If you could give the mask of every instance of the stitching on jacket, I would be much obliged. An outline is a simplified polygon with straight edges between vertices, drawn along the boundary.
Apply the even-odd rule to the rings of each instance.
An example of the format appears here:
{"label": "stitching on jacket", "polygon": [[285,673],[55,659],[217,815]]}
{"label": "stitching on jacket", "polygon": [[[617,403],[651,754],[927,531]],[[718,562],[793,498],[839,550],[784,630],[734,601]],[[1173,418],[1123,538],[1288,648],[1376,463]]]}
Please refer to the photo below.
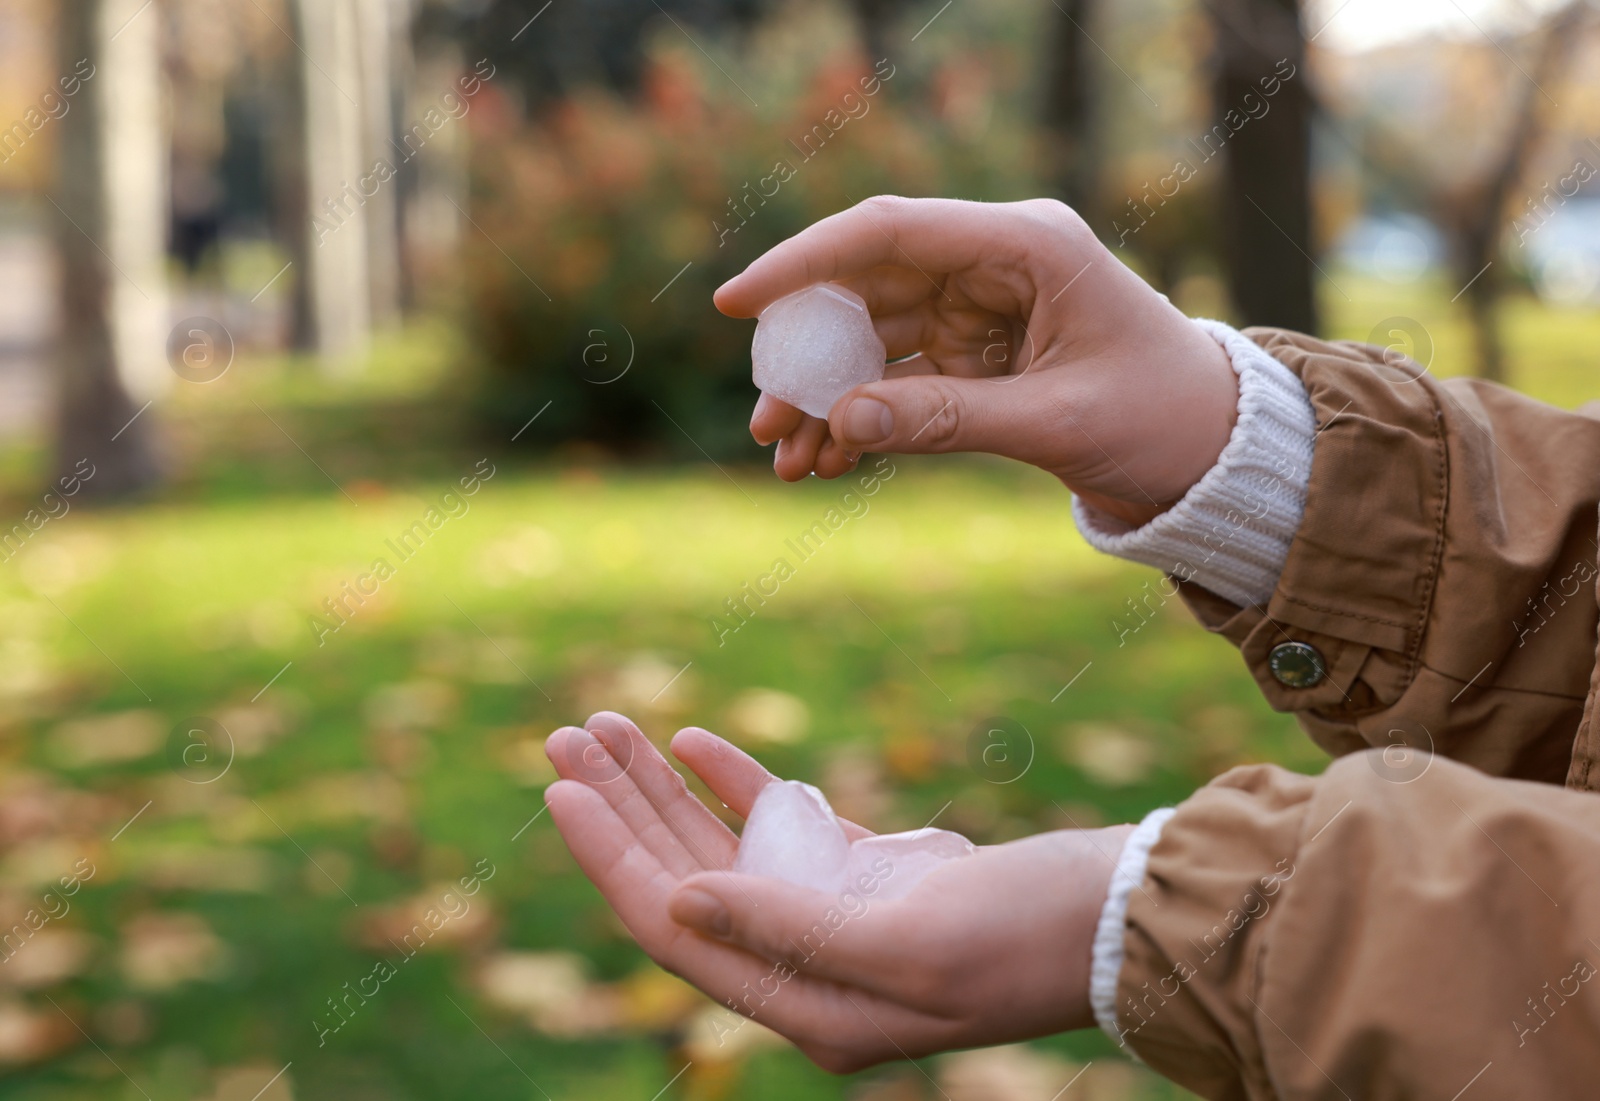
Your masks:
{"label": "stitching on jacket", "polygon": [[[1479,686],[1484,693],[1499,692],[1557,700],[1582,701],[1587,700],[1587,694],[1579,695],[1535,689],[1513,687],[1500,684],[1490,683]],[[1447,681],[1464,685],[1474,683],[1431,667],[1419,661],[1418,668],[1429,672]]]}
{"label": "stitching on jacket", "polygon": [[[1286,1096],[1278,1083],[1270,1062],[1265,1031],[1260,1028],[1258,1016],[1272,1021],[1260,1004],[1266,1000],[1266,956],[1271,949],[1277,925],[1268,929],[1258,930],[1259,938],[1252,964],[1251,993],[1247,995],[1255,1012],[1250,1017],[1250,1025],[1254,1035],[1258,1067],[1253,1067],[1273,1090],[1275,1098]],[[1299,801],[1296,808],[1301,818],[1294,835],[1293,865],[1297,873],[1308,841],[1306,835],[1310,828],[1310,810],[1315,803],[1317,793],[1314,789],[1309,795]],[[1279,1032],[1293,1044],[1299,1045],[1279,1028]]]}
{"label": "stitching on jacket", "polygon": [[1589,778],[1593,757],[1592,751],[1588,749],[1586,744],[1590,739],[1590,702],[1586,698],[1584,715],[1580,720],[1579,726],[1574,738],[1574,748],[1571,756],[1577,765],[1578,771],[1566,786],[1578,790],[1593,791],[1589,784]]}
{"label": "stitching on jacket", "polygon": [[[1421,579],[1426,582],[1435,581],[1444,550],[1448,488],[1448,451],[1441,404],[1431,388],[1424,387],[1433,413],[1434,438],[1439,500],[1434,522],[1435,538],[1433,553]],[[1309,609],[1347,618],[1396,628],[1412,636],[1406,652],[1409,664],[1403,690],[1414,676],[1420,653],[1422,635],[1437,585],[1429,583],[1414,623],[1409,626],[1400,620],[1354,612],[1301,599],[1291,594],[1281,593],[1285,602]],[[1290,348],[1307,356],[1312,355],[1286,341]],[[1349,350],[1366,353],[1366,347],[1357,345]],[[1303,378],[1303,363],[1296,376]]]}
{"label": "stitching on jacket", "polygon": [[[1595,759],[1594,742],[1594,714],[1596,703],[1596,671],[1592,670],[1589,691],[1585,698],[1583,711],[1578,728],[1575,734],[1569,762],[1569,779],[1566,786],[1578,790],[1593,791],[1590,778]],[[1597,650],[1597,661],[1600,661],[1600,650]]]}
{"label": "stitching on jacket", "polygon": [[1435,449],[1438,472],[1438,487],[1439,503],[1436,511],[1434,552],[1422,579],[1426,582],[1426,592],[1419,606],[1414,641],[1408,656],[1409,666],[1402,692],[1411,685],[1420,664],[1420,652],[1427,621],[1437,589],[1437,578],[1445,548],[1446,520],[1449,486],[1449,457],[1443,411],[1436,395],[1431,388],[1425,390],[1434,411]]}
{"label": "stitching on jacket", "polygon": [[1355,619],[1392,627],[1410,633],[1413,629],[1403,622],[1382,617],[1353,612],[1339,608],[1307,601],[1288,594],[1283,594],[1284,601],[1312,610],[1324,612],[1350,619]]}
{"label": "stitching on jacket", "polygon": [[[1252,964],[1251,1000],[1255,1011],[1250,1022],[1255,1040],[1260,1075],[1276,1090],[1277,1086],[1269,1066],[1264,1033],[1255,1019],[1256,1014],[1266,1016],[1259,1003],[1265,998],[1265,956],[1270,947],[1264,933],[1258,946]],[[1295,854],[1298,858],[1302,845],[1297,837]],[[1258,1068],[1249,1068],[1253,1071]]]}

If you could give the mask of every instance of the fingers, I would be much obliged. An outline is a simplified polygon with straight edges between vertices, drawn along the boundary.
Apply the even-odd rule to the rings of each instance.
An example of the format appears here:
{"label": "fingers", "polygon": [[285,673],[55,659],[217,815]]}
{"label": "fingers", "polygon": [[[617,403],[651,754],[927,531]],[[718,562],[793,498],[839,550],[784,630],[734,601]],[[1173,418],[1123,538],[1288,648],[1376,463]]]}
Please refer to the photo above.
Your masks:
{"label": "fingers", "polygon": [[829,436],[824,440],[814,464],[814,472],[819,478],[830,479],[837,478],[854,470],[858,463],[860,456],[859,452],[848,452]]}
{"label": "fingers", "polygon": [[[698,776],[718,798],[741,818],[747,818],[757,796],[767,784],[779,779],[757,761],[730,742],[702,728],[688,727],[679,731],[670,742],[671,752]],[[849,839],[873,835],[872,831],[841,818],[840,823]]]}
{"label": "fingers", "polygon": [[719,310],[733,317],[754,317],[772,301],[817,282],[847,279],[881,266],[921,270],[931,292],[942,293],[940,276],[981,264],[1024,268],[1029,251],[1037,247],[1037,232],[1027,217],[1018,217],[1020,204],[985,204],[943,199],[910,199],[880,195],[819,222],[768,251],[741,274],[720,287],[713,298]]}
{"label": "fingers", "polygon": [[884,344],[887,359],[894,360],[926,350],[931,342],[936,315],[930,304],[927,308],[888,315],[873,315],[875,331]]}
{"label": "fingers", "polygon": [[632,934],[642,945],[663,944],[671,933],[663,925],[663,903],[681,878],[670,873],[596,788],[577,780],[561,779],[546,788],[545,799],[551,817],[581,870],[602,892]]}
{"label": "fingers", "polygon": [[859,275],[834,280],[860,296],[867,305],[869,313],[875,316],[890,315],[912,310],[927,305],[934,299],[941,297],[939,289],[925,274],[906,264],[903,258],[897,258],[899,264],[874,268]]}
{"label": "fingers", "polygon": [[751,434],[758,444],[768,446],[794,433],[800,426],[804,415],[797,408],[763,393],[758,399],[750,423]]}
{"label": "fingers", "polygon": [[828,423],[824,420],[806,415],[799,428],[791,435],[780,441],[774,457],[774,470],[781,479],[790,482],[802,480],[810,474],[816,465],[819,454],[828,435]]}
{"label": "fingers", "polygon": [[628,762],[628,776],[702,866],[712,869],[730,866],[737,846],[737,837],[688,789],[684,780],[631,720],[615,712],[600,712],[588,718],[585,728],[604,744],[614,757]]}
{"label": "fingers", "polygon": [[756,797],[767,784],[778,779],[756,760],[726,740],[702,728],[690,727],[681,730],[672,738],[669,747],[672,753],[695,773],[722,802],[741,818],[747,818]]}
{"label": "fingers", "polygon": [[877,881],[863,875],[863,890],[849,889],[837,896],[766,877],[710,871],[684,880],[668,898],[668,912],[673,920],[715,940],[734,945],[762,958],[787,964],[809,976],[845,983],[891,997],[903,990],[905,969],[916,966],[918,952],[923,950],[914,915],[897,922],[876,911],[894,904],[874,901],[868,891],[877,891]]}
{"label": "fingers", "polygon": [[763,968],[761,961],[730,945],[697,937],[668,916],[667,901],[680,880],[646,847],[598,789],[573,780],[560,780],[546,788],[545,799],[555,824],[582,871],[602,893],[632,935],[654,959],[680,973],[715,996],[723,989],[733,989]]}
{"label": "fingers", "polygon": [[968,451],[988,452],[1014,458],[1037,449],[1039,432],[1049,432],[1053,406],[1038,400],[1033,377],[1015,376],[1002,380],[961,378],[941,375],[912,375],[857,387],[836,403],[829,415],[830,434],[844,449],[910,454]]}
{"label": "fingers", "polygon": [[825,421],[808,416],[777,399],[762,394],[751,421],[752,436],[763,445],[776,441],[778,445],[774,455],[774,470],[786,481],[799,481],[812,472],[823,478],[836,478],[854,469],[859,460],[859,453],[848,452],[830,438]]}
{"label": "fingers", "polygon": [[587,730],[566,726],[552,734],[546,744],[546,751],[561,779],[577,781],[597,794],[624,824],[633,837],[665,868],[677,878],[715,865],[694,854],[640,790],[628,773],[631,762],[611,755],[608,749]]}
{"label": "fingers", "polygon": [[774,456],[774,470],[784,480],[792,482],[802,480],[811,472],[824,479],[837,478],[855,469],[860,457],[859,452],[845,451],[828,433],[826,422],[808,417],[800,432],[780,442]]}

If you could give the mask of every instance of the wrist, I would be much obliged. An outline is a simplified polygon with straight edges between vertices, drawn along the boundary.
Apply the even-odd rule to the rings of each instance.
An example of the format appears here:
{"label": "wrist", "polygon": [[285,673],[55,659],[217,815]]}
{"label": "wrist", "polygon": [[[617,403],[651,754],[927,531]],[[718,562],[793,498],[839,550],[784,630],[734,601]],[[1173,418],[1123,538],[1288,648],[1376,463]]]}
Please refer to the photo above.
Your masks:
{"label": "wrist", "polygon": [[1132,529],[1140,528],[1168,510],[1177,502],[1155,503],[1142,499],[1134,501],[1113,497],[1083,489],[1074,489],[1074,493],[1085,505],[1118,521]]}
{"label": "wrist", "polygon": [[1150,327],[1160,327],[1165,336],[1151,341],[1139,354],[1144,366],[1159,364],[1159,390],[1163,403],[1149,415],[1141,410],[1131,414],[1142,421],[1142,430],[1126,441],[1135,452],[1121,461],[1131,469],[1125,470],[1112,459],[1119,475],[1116,493],[1093,490],[1069,483],[1069,488],[1088,505],[1132,528],[1140,527],[1172,508],[1215,467],[1234,434],[1239,414],[1240,382],[1230,355],[1210,333],[1166,303],[1160,301],[1161,315]]}
{"label": "wrist", "polygon": [[1135,523],[1129,512],[1111,510],[1081,494],[1073,504],[1074,517],[1083,536],[1099,551],[1155,567],[1242,606],[1265,603],[1272,596],[1305,508],[1316,433],[1315,414],[1303,385],[1288,369],[1246,336],[1221,323],[1196,319],[1190,326],[1224,352],[1238,380],[1239,394],[1231,437],[1212,465],[1178,501],[1165,508],[1146,509],[1144,524]]}
{"label": "wrist", "polygon": [[1124,958],[1124,940],[1128,905],[1134,891],[1143,891],[1142,883],[1150,853],[1176,809],[1167,807],[1150,812],[1138,825],[1129,828],[1110,874],[1092,942],[1089,982],[1089,996],[1094,1022],[1121,1045],[1123,1041],[1117,1022],[1115,1003],[1117,986]]}
{"label": "wrist", "polygon": [[1063,831],[1075,849],[1075,872],[1073,909],[1064,931],[1066,943],[1073,946],[1076,964],[1063,988],[1066,996],[1064,1029],[1094,1028],[1096,1022],[1091,993],[1093,965],[1093,947],[1114,872],[1127,842],[1136,829],[1135,825],[1127,824],[1099,829]]}
{"label": "wrist", "polygon": [[1165,455],[1169,473],[1162,483],[1172,487],[1157,514],[1173,507],[1217,465],[1237,426],[1241,394],[1240,380],[1229,352],[1208,331],[1172,307],[1167,307],[1177,324],[1169,361],[1173,366],[1173,383],[1166,387],[1167,415],[1152,436],[1151,445]]}

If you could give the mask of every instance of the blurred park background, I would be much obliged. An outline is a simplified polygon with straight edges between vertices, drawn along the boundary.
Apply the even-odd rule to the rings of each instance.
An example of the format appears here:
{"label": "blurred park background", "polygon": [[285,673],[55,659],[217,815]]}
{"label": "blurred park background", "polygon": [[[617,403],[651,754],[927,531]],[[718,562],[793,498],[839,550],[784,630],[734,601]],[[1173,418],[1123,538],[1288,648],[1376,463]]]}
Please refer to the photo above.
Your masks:
{"label": "blurred park background", "polygon": [[[1244,761],[1318,770],[1320,755],[1260,701],[1233,653],[1198,630],[1146,571],[1093,557],[1073,532],[1062,488],[1041,473],[974,459],[866,461],[877,483],[780,485],[747,435],[750,325],[716,315],[709,291],[775,242],[873,193],[1070,200],[1120,256],[1190,312],[1386,344],[1442,374],[1482,373],[1569,407],[1600,389],[1600,29],[1589,4],[1498,0],[565,0],[0,0],[0,1095],[30,1101],[526,1098],[1094,1101],[1181,1097],[1090,1033],[831,1078],[753,1026],[728,1039],[722,1011],[645,960],[569,860],[542,810],[545,733],[603,707],[631,713],[657,740],[692,722],[731,736],[781,773],[821,784],[843,814],[884,829],[937,823],[989,843],[1044,829],[1128,821]],[[776,595],[751,603],[746,589],[831,509],[844,518]]]}

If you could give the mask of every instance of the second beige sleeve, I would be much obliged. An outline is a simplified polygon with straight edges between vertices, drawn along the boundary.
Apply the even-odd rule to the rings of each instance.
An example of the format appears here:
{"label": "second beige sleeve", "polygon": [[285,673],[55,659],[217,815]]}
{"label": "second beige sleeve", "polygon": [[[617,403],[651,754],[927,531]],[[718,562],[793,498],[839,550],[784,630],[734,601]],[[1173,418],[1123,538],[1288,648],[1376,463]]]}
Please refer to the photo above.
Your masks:
{"label": "second beige sleeve", "polygon": [[1232,771],[1181,806],[1151,854],[1143,887],[1129,900],[1118,1018],[1126,1043],[1155,1069],[1205,1097],[1345,1101],[1588,1097],[1600,1076],[1600,919],[1600,796],[1489,776],[1439,757],[1408,783],[1395,782],[1376,752],[1343,757],[1318,779],[1264,767]]}

